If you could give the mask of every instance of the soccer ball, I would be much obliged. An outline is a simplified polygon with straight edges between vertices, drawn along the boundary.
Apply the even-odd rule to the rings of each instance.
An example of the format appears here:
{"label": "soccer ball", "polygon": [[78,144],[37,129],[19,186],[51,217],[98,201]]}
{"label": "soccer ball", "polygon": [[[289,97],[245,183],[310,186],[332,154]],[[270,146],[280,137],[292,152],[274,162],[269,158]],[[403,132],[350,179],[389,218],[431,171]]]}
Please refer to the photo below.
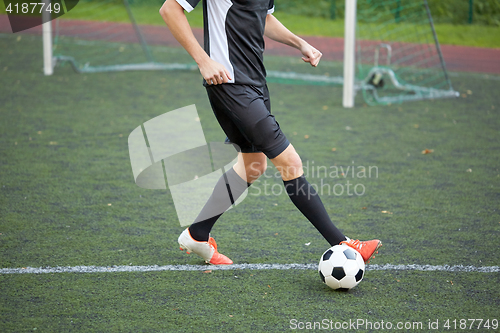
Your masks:
{"label": "soccer ball", "polygon": [[376,88],[383,88],[385,83],[383,79],[383,74],[379,72],[375,72],[371,77],[368,83]]}
{"label": "soccer ball", "polygon": [[319,262],[318,271],[323,282],[331,288],[333,289],[348,290],[354,288],[363,279],[365,268],[365,263],[360,253],[346,245],[335,245],[324,252]]}

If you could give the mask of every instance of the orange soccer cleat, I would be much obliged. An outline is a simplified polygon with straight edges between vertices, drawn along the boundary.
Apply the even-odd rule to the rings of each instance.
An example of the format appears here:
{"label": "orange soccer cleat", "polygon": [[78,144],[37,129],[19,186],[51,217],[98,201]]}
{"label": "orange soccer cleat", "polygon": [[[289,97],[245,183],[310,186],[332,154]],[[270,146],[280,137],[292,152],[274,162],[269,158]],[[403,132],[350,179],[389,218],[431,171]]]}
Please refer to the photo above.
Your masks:
{"label": "orange soccer cleat", "polygon": [[354,249],[360,253],[365,263],[368,263],[370,259],[375,258],[374,253],[378,253],[378,249],[382,246],[382,242],[379,240],[373,240],[365,241],[353,240],[348,238],[347,241],[343,241],[339,244],[344,244]]}
{"label": "orange soccer cleat", "polygon": [[178,239],[179,245],[181,250],[185,250],[188,254],[192,252],[198,255],[204,259],[206,263],[217,265],[228,265],[233,264],[233,261],[224,255],[219,253],[217,250],[217,245],[213,237],[209,237],[209,242],[203,241],[197,241],[192,238],[189,232],[189,230],[187,227],[181,234]]}

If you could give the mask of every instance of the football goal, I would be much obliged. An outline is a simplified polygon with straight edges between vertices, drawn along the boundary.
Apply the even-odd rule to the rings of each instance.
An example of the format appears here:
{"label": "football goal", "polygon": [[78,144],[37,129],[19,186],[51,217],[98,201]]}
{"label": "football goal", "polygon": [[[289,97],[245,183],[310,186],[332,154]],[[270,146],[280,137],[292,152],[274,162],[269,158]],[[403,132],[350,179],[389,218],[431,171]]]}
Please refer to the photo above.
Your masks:
{"label": "football goal", "polygon": [[[301,59],[289,49],[267,40],[265,58],[269,81],[297,84],[324,85],[343,85],[343,107],[353,107],[356,95],[360,95],[368,105],[400,103],[407,101],[459,96],[450,82],[433,23],[427,0],[329,0],[336,4],[337,16],[336,21],[343,20],[344,38],[319,38],[320,48],[324,55],[320,69],[307,69],[299,64]],[[161,0],[81,0],[74,9],[62,17],[44,24],[44,73],[50,76],[57,66],[69,65],[79,73],[136,70],[196,70],[197,66],[169,33],[158,13],[158,21],[150,24],[137,24],[136,19],[147,17],[160,8]],[[196,31],[197,39],[202,40],[201,31]]]}

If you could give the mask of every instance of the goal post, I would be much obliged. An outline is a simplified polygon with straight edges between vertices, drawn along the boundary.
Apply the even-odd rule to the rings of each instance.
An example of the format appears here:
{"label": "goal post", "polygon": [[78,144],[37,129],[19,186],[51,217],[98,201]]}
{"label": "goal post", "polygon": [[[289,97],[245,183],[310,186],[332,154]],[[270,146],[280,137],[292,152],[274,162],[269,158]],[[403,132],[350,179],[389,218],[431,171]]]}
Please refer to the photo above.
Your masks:
{"label": "goal post", "polygon": [[357,0],[346,0],[345,7],[345,19],[344,42],[344,59],[343,82],[343,101],[342,103],[344,108],[350,108],[354,107],[355,87],[355,51],[356,29],[356,18]]}
{"label": "goal post", "polygon": [[[43,61],[44,67],[43,65],[44,75],[48,76],[52,75],[54,70],[54,63],[52,45],[52,28],[51,15],[49,11],[43,11],[42,18],[43,26],[42,24],[43,42]],[[46,7],[52,0],[42,0]]]}

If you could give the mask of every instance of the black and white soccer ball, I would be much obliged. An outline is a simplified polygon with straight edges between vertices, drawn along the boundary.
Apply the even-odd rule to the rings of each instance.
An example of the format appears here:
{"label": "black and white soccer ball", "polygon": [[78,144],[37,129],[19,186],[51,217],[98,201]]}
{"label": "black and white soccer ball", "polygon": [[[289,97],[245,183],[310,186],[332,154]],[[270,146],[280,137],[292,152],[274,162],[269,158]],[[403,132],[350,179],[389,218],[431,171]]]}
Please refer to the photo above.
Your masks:
{"label": "black and white soccer ball", "polygon": [[319,263],[318,270],[322,281],[332,289],[348,290],[353,288],[359,284],[363,278],[365,270],[365,263],[360,253],[346,245],[335,245],[324,252]]}
{"label": "black and white soccer ball", "polygon": [[368,81],[368,83],[376,88],[383,88],[385,84],[383,77],[383,74],[380,72],[375,72],[370,78]]}

